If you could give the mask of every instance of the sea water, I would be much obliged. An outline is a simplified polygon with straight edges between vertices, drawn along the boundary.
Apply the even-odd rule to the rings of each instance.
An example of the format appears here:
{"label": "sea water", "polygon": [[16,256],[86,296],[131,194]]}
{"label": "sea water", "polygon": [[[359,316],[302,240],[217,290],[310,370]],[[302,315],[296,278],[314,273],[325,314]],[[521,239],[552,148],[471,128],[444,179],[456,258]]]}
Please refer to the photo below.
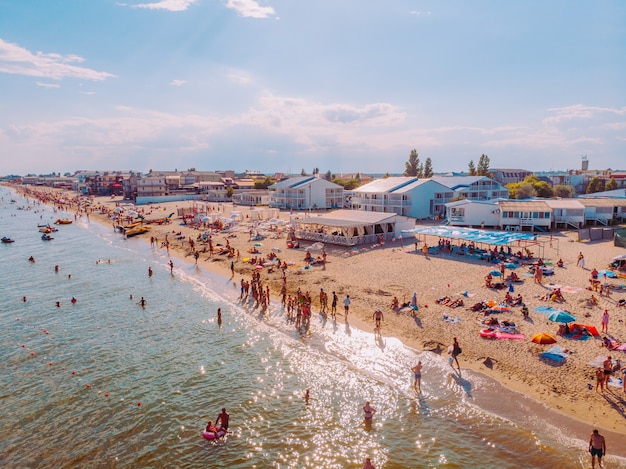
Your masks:
{"label": "sea water", "polygon": [[[112,228],[79,216],[72,225],[61,225],[51,241],[42,241],[36,225],[75,215],[60,213],[0,187],[0,236],[12,236],[16,243],[0,245],[2,268],[0,316],[0,464],[9,467],[146,467],[323,468],[359,467],[368,455],[378,468],[588,467],[589,459],[585,442],[565,436],[537,415],[522,422],[499,417],[477,406],[474,395],[489,384],[480,376],[453,371],[441,356],[413,351],[395,339],[362,332],[341,318],[335,322],[314,315],[308,334],[300,335],[288,321],[280,305],[275,304],[264,314],[239,300],[239,289],[232,280],[208,273],[201,267],[174,259],[174,272],[170,275],[168,254],[141,239],[124,240]],[[230,434],[215,443],[200,436],[208,419],[214,420],[223,406],[231,413]],[[424,364],[422,395],[411,389],[411,368],[420,359]],[[378,410],[371,425],[364,424],[362,407],[367,400]],[[302,396],[307,388],[312,396],[307,405]],[[222,323],[217,322],[216,309],[222,308]],[[614,459],[611,468],[623,464],[623,460]],[[143,309],[138,302],[142,296],[147,301]]]}

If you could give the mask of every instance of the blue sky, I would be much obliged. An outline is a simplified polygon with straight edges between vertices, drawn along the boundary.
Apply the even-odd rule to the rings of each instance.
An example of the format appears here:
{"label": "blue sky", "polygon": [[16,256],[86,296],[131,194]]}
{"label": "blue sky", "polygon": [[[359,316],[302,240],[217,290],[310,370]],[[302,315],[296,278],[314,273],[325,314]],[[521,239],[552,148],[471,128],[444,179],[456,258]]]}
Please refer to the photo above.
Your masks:
{"label": "blue sky", "polygon": [[581,155],[587,155],[592,169],[626,169],[626,1],[588,1],[566,0],[505,2],[496,0],[314,0],[0,0],[0,174],[63,172],[81,169],[222,169],[296,172],[318,168],[323,172],[402,172],[412,147],[418,150],[422,162],[430,156],[435,172],[462,171],[485,152],[494,167],[522,168],[540,171],[580,168]]}

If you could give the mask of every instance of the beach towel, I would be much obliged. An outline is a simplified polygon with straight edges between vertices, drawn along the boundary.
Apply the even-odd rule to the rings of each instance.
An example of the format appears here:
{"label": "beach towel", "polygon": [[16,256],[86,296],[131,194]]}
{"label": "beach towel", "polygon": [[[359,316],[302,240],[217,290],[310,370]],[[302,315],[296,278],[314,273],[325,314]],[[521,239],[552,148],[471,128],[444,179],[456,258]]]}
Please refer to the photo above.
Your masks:
{"label": "beach towel", "polygon": [[[606,359],[607,359],[607,355],[605,353],[604,355],[600,355],[595,358],[589,362],[588,361],[588,365],[594,368],[603,368],[603,364]],[[616,360],[612,360],[612,365],[616,364]]]}
{"label": "beach towel", "polygon": [[548,306],[538,306],[533,309],[534,312],[537,312],[548,315],[554,312],[565,311],[565,310]]}
{"label": "beach towel", "polygon": [[541,358],[552,360],[559,362],[564,362],[568,355],[568,353],[561,347],[557,346],[553,346],[541,354]]}
{"label": "beach towel", "polygon": [[605,274],[607,278],[617,278],[617,276],[615,273],[615,272],[608,270],[602,270],[598,271],[598,276],[601,277],[605,276]]}
{"label": "beach towel", "polygon": [[460,322],[461,320],[461,318],[445,315],[443,315],[442,319],[447,322],[456,323]]}
{"label": "beach towel", "polygon": [[575,294],[581,291],[582,289],[583,288],[569,286],[565,286],[561,288],[561,291],[566,293]]}
{"label": "beach towel", "polygon": [[[620,388],[620,390],[623,386],[623,379],[618,377],[610,376],[612,377],[609,378],[608,385],[613,387]],[[617,371],[620,372],[621,372],[621,370]]]}

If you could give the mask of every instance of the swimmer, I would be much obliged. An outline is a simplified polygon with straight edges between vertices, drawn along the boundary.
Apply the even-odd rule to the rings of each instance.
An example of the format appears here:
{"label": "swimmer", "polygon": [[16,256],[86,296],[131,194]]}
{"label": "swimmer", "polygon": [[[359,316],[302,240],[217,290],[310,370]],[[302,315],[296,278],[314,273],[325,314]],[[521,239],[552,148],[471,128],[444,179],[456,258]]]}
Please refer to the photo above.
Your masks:
{"label": "swimmer", "polygon": [[153,271],[151,267],[148,267],[148,277],[151,278],[153,274]]}
{"label": "swimmer", "polygon": [[365,421],[367,422],[371,422],[373,418],[373,416],[377,411],[376,409],[371,406],[369,401],[367,401],[363,407],[364,417]]}
{"label": "swimmer", "polygon": [[27,302],[27,297],[25,296],[23,296],[22,300],[23,302]]}
{"label": "swimmer", "polygon": [[55,304],[56,307],[60,307],[61,305],[59,301],[58,300]]}
{"label": "swimmer", "polygon": [[74,304],[77,302],[77,299],[74,297],[71,298],[71,303]]}
{"label": "swimmer", "polygon": [[143,308],[146,304],[146,299],[145,301],[144,297],[141,297],[140,301],[136,303],[138,304]]}

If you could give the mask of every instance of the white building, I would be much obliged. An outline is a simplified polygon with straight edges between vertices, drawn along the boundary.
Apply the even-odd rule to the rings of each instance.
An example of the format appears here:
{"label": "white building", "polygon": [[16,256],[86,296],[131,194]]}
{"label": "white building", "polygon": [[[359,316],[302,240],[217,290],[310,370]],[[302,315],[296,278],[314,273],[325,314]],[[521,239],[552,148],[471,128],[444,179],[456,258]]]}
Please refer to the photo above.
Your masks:
{"label": "white building", "polygon": [[410,218],[401,216],[391,213],[381,213],[352,210],[337,210],[332,212],[296,219],[291,222],[295,224],[295,238],[305,240],[347,246],[374,243],[396,239],[402,239],[402,232],[415,228],[415,221]]}
{"label": "white building", "polygon": [[395,213],[399,215],[420,219],[441,215],[444,213],[445,203],[450,201],[454,195],[453,191],[444,185],[431,179],[419,179],[415,177],[390,177],[379,179],[350,191],[351,209],[370,212]]}
{"label": "white building", "polygon": [[552,224],[552,208],[542,200],[499,200],[492,203],[476,201],[463,200],[446,204],[447,212],[447,223],[456,226],[483,227],[493,227],[513,231],[549,231]]}
{"label": "white building", "polygon": [[454,198],[458,198],[462,197],[469,200],[482,201],[500,199],[508,199],[509,195],[508,189],[496,181],[485,176],[437,176],[430,179],[447,187],[454,192]]}
{"label": "white building", "polygon": [[305,176],[291,178],[281,181],[269,186],[269,206],[284,209],[305,210],[312,209],[329,209],[338,208],[343,206],[343,187],[339,185],[318,177],[312,176]]}
{"label": "white building", "polygon": [[452,202],[446,204],[447,221],[449,225],[458,226],[462,226],[479,227],[483,228],[488,227],[492,228],[501,226],[500,207],[493,201],[472,201],[465,199]]}
{"label": "white building", "polygon": [[555,228],[581,228],[585,223],[585,206],[578,201],[579,200],[567,198],[569,199],[545,199],[545,203],[552,209],[552,226]]}

